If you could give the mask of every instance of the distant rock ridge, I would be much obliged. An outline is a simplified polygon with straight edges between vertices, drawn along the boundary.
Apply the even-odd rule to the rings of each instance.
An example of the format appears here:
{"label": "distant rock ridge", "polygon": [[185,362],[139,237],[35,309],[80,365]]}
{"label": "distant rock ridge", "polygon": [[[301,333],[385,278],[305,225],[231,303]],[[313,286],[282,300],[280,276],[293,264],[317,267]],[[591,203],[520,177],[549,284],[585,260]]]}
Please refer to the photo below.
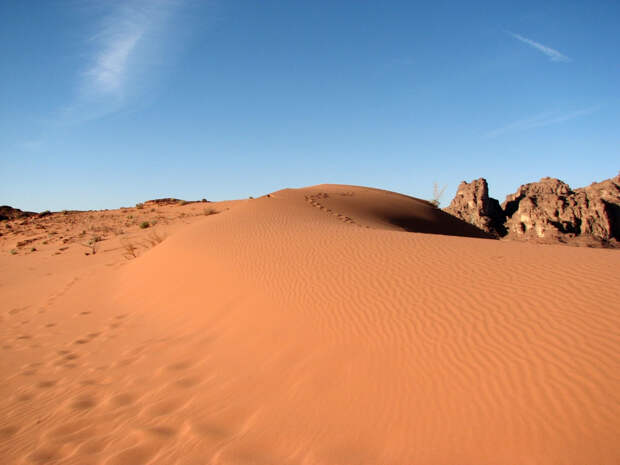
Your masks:
{"label": "distant rock ridge", "polygon": [[521,185],[514,194],[508,195],[501,206],[496,199],[489,197],[487,181],[482,177],[469,183],[464,181],[459,185],[456,195],[445,211],[499,238],[532,241],[546,243],[565,243],[598,247],[620,247],[620,174],[615,177],[583,188],[572,190],[569,185],[558,179],[546,177],[537,182]]}
{"label": "distant rock ridge", "polygon": [[7,220],[12,220],[16,219],[25,218],[37,215],[37,213],[25,211],[5,205],[0,207],[0,221]]}

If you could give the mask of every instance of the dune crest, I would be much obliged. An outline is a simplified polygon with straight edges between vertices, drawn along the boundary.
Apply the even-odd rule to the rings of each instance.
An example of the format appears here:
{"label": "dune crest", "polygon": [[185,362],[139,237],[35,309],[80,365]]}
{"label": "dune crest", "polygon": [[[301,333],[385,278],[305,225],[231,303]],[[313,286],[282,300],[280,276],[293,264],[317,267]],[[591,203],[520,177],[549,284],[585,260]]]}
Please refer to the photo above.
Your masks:
{"label": "dune crest", "polygon": [[[616,251],[533,245],[484,239],[487,234],[435,208],[427,202],[391,192],[354,186],[322,185],[299,189],[285,189],[254,200],[228,204],[219,212],[184,226],[135,260],[116,259],[90,268],[76,279],[65,269],[67,280],[59,289],[31,293],[20,306],[13,295],[2,315],[3,379],[0,389],[0,455],[5,463],[203,464],[504,464],[616,464],[620,458],[619,429],[620,283]],[[9,274],[8,261],[37,258],[2,256],[2,278]],[[24,266],[19,283],[31,276]]]}

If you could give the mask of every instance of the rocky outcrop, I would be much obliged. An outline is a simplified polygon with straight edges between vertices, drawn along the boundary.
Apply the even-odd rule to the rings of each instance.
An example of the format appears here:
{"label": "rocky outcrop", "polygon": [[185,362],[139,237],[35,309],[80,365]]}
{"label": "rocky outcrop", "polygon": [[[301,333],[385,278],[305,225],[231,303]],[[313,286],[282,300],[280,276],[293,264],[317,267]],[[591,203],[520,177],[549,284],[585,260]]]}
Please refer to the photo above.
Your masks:
{"label": "rocky outcrop", "polygon": [[494,235],[500,237],[505,234],[504,221],[504,214],[499,202],[495,199],[489,197],[488,192],[488,185],[486,179],[481,178],[468,183],[463,181],[459,186],[455,197],[445,211],[473,225],[486,232]]}
{"label": "rocky outcrop", "polygon": [[488,187],[485,179],[478,179],[470,183],[462,182],[454,199],[445,211],[484,230],[509,239],[524,240],[551,243],[572,243],[579,245],[619,247],[620,241],[620,174],[614,178],[582,188],[573,191],[568,184],[554,178],[544,178],[537,182],[522,185],[514,194],[507,196],[505,202],[500,206],[498,202],[488,196]]}
{"label": "rocky outcrop", "polygon": [[5,220],[12,220],[16,219],[25,218],[36,215],[36,213],[32,212],[23,211],[19,209],[8,206],[0,206],[0,221]]}

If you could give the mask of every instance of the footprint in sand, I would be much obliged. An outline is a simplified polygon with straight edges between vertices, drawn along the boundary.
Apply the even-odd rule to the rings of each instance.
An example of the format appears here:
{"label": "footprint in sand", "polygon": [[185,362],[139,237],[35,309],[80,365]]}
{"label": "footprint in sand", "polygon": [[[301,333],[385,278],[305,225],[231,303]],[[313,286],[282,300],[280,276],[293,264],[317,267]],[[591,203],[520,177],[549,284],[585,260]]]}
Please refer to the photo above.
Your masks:
{"label": "footprint in sand", "polygon": [[72,400],[69,405],[71,409],[78,410],[89,410],[97,406],[99,402],[94,396],[88,395],[81,395]]}
{"label": "footprint in sand", "polygon": [[41,389],[46,389],[54,387],[57,383],[57,380],[46,380],[44,381],[40,381],[36,386]]}

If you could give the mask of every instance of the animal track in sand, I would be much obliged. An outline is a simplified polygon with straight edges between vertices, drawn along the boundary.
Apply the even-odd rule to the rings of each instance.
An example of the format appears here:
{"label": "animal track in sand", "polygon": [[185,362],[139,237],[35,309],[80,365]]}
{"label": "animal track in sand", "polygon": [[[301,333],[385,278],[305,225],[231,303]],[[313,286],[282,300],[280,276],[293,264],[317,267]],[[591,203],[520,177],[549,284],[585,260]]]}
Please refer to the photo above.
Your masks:
{"label": "animal track in sand", "polygon": [[14,435],[18,432],[20,428],[16,426],[12,425],[10,425],[0,428],[0,440],[7,439],[8,439]]}
{"label": "animal track in sand", "polygon": [[46,381],[41,381],[37,383],[37,387],[41,389],[45,389],[53,387],[57,384],[57,380],[44,380]]}
{"label": "animal track in sand", "polygon": [[10,315],[14,315],[19,313],[29,308],[29,306],[26,306],[22,307],[14,308],[8,311],[9,316]]}
{"label": "animal track in sand", "polygon": [[93,408],[99,404],[98,400],[94,397],[90,395],[81,395],[75,399],[70,403],[70,407],[75,410],[88,410]]}
{"label": "animal track in sand", "polygon": [[178,430],[174,428],[166,426],[155,426],[157,427],[152,427],[145,429],[145,431],[157,437],[166,439],[170,438],[174,436],[178,433]]}
{"label": "animal track in sand", "polygon": [[24,392],[26,393],[23,393],[16,395],[15,399],[20,402],[24,402],[32,400],[35,396],[36,397],[33,393],[28,392]]}
{"label": "animal track in sand", "polygon": [[360,227],[364,227],[359,224],[353,219],[347,216],[334,211],[328,208],[321,204],[319,200],[329,198],[329,195],[326,193],[318,193],[311,195],[305,195],[304,199],[312,206],[319,209],[324,211],[334,216],[341,221],[347,224],[351,224]]}
{"label": "animal track in sand", "polygon": [[116,395],[109,399],[110,403],[117,407],[125,407],[134,404],[138,400],[138,396],[134,394],[130,393],[122,393]]}

